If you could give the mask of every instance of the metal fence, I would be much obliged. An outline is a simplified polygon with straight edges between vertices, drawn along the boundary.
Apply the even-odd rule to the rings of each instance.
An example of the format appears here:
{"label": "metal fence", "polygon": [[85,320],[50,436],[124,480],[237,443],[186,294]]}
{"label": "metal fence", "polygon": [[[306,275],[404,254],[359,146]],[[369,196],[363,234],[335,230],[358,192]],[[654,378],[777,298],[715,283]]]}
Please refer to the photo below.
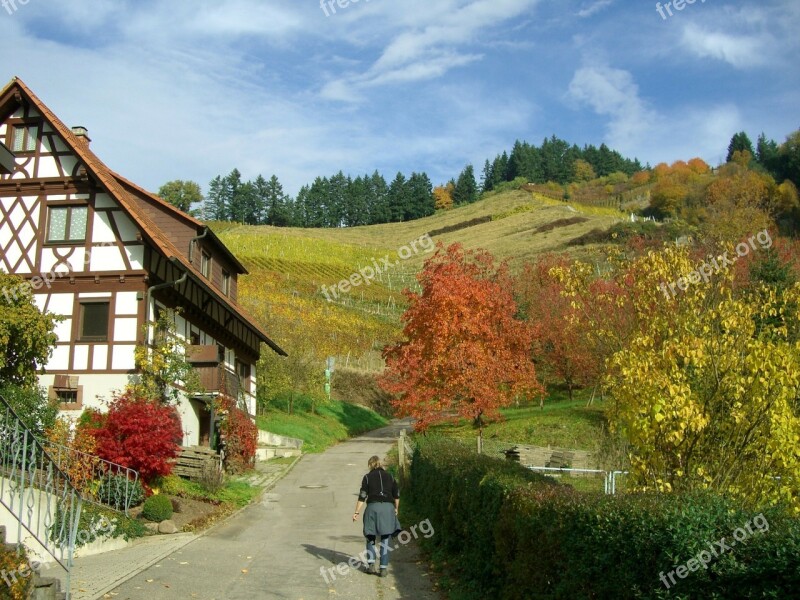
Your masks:
{"label": "metal fence", "polygon": [[90,454],[84,453],[62,445],[41,440],[42,445],[56,464],[70,479],[72,483],[80,492],[84,500],[102,507],[129,515],[129,509],[142,500],[142,490],[139,481],[139,473],[134,470]]}
{"label": "metal fence", "polygon": [[31,544],[46,551],[67,573],[67,598],[69,598],[70,574],[82,504],[81,494],[72,484],[67,476],[22,421],[5,399],[0,396],[0,503],[17,519],[17,549],[21,548],[25,539],[32,538]]}
{"label": "metal fence", "polygon": [[[530,470],[558,476],[563,475],[570,476],[570,484],[582,491],[598,491],[602,490],[604,494],[614,495],[621,490],[618,481],[621,476],[628,475],[628,471],[564,467],[550,467],[525,464],[524,467]],[[398,472],[402,481],[407,478],[410,470],[414,447],[411,439],[407,434],[406,430],[401,430],[397,443],[398,465]],[[459,441],[465,445],[473,446],[475,450],[498,458],[502,455],[507,455],[508,448],[515,445],[495,440],[479,442],[468,442],[464,440]]]}
{"label": "metal fence", "polygon": [[550,473],[566,474],[578,477],[585,476],[599,475],[602,476],[604,494],[615,495],[617,492],[617,478],[622,475],[626,475],[628,471],[611,470],[611,471],[596,469],[564,468],[556,467],[547,467],[528,465],[524,465],[527,469],[539,472]]}

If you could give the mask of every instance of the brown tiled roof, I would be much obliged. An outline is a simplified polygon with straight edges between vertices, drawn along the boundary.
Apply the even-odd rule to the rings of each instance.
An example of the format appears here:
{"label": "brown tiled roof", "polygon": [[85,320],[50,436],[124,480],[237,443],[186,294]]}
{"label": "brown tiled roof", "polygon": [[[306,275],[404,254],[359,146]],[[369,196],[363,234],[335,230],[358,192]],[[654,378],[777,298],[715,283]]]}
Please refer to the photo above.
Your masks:
{"label": "brown tiled roof", "polygon": [[[87,169],[122,207],[156,249],[167,258],[179,262],[192,278],[212,292],[218,302],[232,311],[266,343],[278,353],[285,355],[284,351],[270,339],[262,327],[237,303],[219,293],[211,286],[206,285],[202,275],[174,245],[169,238],[148,216],[138,209],[136,203],[125,189],[123,185],[129,185],[157,202],[171,207],[168,203],[144,190],[113,172],[93,153],[88,145],[81,140],[36,96],[20,78],[14,77],[11,81],[0,93],[0,99],[16,87],[65,141],[71,149],[85,165]],[[177,218],[187,219],[199,227],[206,227],[199,221],[173,207]]]}
{"label": "brown tiled roof", "polygon": [[128,188],[134,192],[146,198],[161,207],[175,218],[182,220],[195,227],[199,231],[208,229],[208,234],[220,251],[233,263],[240,273],[244,274],[248,274],[247,269],[207,225],[201,221],[179,209],[159,196],[148,191],[112,170],[108,170],[124,188]]}

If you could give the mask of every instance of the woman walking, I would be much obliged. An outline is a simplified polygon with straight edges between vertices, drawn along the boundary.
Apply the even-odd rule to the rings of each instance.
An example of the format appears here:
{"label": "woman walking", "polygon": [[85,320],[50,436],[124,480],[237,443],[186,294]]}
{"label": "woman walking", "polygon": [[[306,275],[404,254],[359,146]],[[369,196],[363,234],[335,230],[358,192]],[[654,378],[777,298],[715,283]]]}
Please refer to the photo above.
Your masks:
{"label": "woman walking", "polygon": [[375,574],[376,549],[374,544],[378,541],[380,552],[380,567],[379,574],[382,578],[387,575],[389,558],[389,546],[392,536],[396,536],[402,530],[397,515],[399,508],[399,491],[398,486],[392,475],[385,471],[378,456],[372,456],[368,462],[369,471],[363,478],[353,518],[356,521],[365,502],[367,506],[363,516],[363,533],[366,539],[367,572]]}

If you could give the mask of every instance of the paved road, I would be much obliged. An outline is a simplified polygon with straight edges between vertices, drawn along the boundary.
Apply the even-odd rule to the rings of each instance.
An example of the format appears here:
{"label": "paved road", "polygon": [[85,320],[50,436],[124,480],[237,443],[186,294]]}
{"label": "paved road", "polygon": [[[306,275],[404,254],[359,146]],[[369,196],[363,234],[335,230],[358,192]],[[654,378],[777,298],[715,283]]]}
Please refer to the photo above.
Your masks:
{"label": "paved road", "polygon": [[[353,569],[343,576],[335,570],[336,565],[364,551],[360,522],[351,522],[361,476],[366,472],[367,459],[374,454],[384,456],[406,422],[399,422],[338,445],[321,454],[305,456],[261,501],[142,572],[111,593],[116,600],[195,598],[202,600],[276,599],[311,600],[336,598],[393,600],[397,599],[438,600],[439,596],[432,589],[431,581],[418,561],[415,544],[411,542],[392,552],[388,578],[381,578]],[[417,530],[419,535],[430,530],[424,527]],[[402,523],[409,530],[414,523]]]}

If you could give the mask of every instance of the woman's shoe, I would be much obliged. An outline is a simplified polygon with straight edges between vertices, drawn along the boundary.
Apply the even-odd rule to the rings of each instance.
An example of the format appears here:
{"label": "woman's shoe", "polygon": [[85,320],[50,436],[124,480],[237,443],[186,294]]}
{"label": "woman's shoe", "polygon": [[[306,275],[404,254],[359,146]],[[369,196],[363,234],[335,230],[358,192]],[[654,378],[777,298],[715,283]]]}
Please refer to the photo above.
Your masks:
{"label": "woman's shoe", "polygon": [[365,568],[365,572],[369,574],[375,574],[375,563],[373,562],[369,562],[371,563],[366,563]]}
{"label": "woman's shoe", "polygon": [[378,570],[380,571],[379,576],[382,577],[386,577],[388,574],[388,568],[384,567],[382,567]]}

